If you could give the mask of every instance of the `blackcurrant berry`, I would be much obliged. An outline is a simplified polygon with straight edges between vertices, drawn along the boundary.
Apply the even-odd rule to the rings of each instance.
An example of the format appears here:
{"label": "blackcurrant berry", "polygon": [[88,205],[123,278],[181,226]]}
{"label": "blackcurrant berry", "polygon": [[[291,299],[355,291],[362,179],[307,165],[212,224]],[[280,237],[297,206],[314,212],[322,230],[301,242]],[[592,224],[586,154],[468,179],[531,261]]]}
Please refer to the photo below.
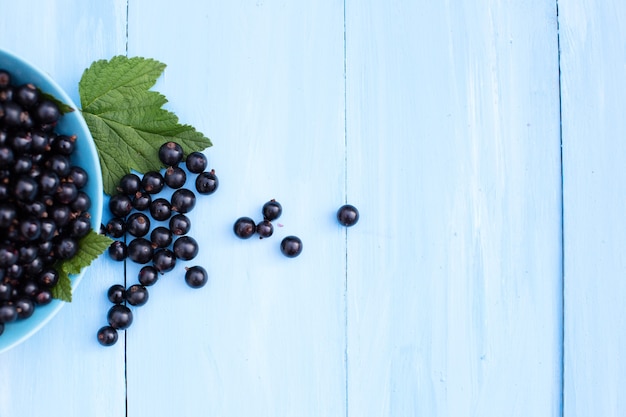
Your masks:
{"label": "blackcurrant berry", "polygon": [[22,297],[18,299],[14,303],[16,310],[18,319],[26,319],[32,316],[34,312],[35,308],[35,304],[30,297]]}
{"label": "blackcurrant berry", "polygon": [[247,239],[251,237],[256,231],[256,225],[253,219],[246,217],[241,217],[236,220],[234,227],[234,232],[236,236],[242,239]]}
{"label": "blackcurrant berry", "polygon": [[274,199],[272,199],[264,204],[262,208],[262,212],[264,220],[272,221],[277,219],[281,216],[282,212],[282,205]]}
{"label": "blackcurrant berry", "polygon": [[219,181],[213,170],[209,172],[203,172],[199,174],[196,178],[195,185],[197,192],[203,195],[208,195],[214,193],[217,189],[219,185]]}
{"label": "blackcurrant berry", "polygon": [[76,140],[76,136],[58,135],[52,140],[51,145],[52,150],[57,153],[63,155],[70,155],[74,152]]}
{"label": "blackcurrant berry", "polygon": [[159,273],[157,269],[152,265],[146,265],[141,268],[138,274],[138,280],[141,285],[145,286],[149,286],[153,285],[157,282],[159,277]]}
{"label": "blackcurrant berry", "polygon": [[150,213],[155,220],[159,221],[163,221],[169,219],[171,215],[172,209],[170,202],[164,198],[157,198],[151,202],[150,207]]}
{"label": "blackcurrant berry", "polygon": [[181,236],[174,241],[173,250],[177,258],[183,260],[187,261],[192,259],[196,257],[199,251],[199,247],[197,241],[193,238],[189,236]]}
{"label": "blackcurrant berry", "polygon": [[116,217],[123,218],[127,216],[132,210],[132,203],[129,196],[122,194],[116,194],[110,197],[108,206],[111,213]]}
{"label": "blackcurrant berry", "polygon": [[12,322],[16,320],[18,316],[16,307],[12,304],[2,304],[4,305],[0,305],[0,323],[7,323]]}
{"label": "blackcurrant berry", "polygon": [[167,248],[171,244],[173,240],[173,236],[171,231],[167,228],[162,226],[158,226],[152,230],[150,237],[150,241],[151,241],[154,248]]}
{"label": "blackcurrant berry", "polygon": [[14,93],[14,100],[24,107],[29,108],[33,106],[38,102],[40,95],[39,91],[34,84],[28,83],[17,87]]}
{"label": "blackcurrant berry", "polygon": [[147,303],[149,296],[148,290],[142,285],[136,284],[129,287],[126,291],[126,300],[130,305],[135,306],[141,306]]}
{"label": "blackcurrant berry", "polygon": [[120,193],[125,194],[131,196],[140,191],[141,185],[141,180],[138,175],[132,173],[128,173],[121,178],[117,187],[117,189]]}
{"label": "blackcurrant berry", "polygon": [[137,210],[141,211],[148,210],[152,201],[151,194],[144,191],[139,191],[132,197],[132,206]]}
{"label": "blackcurrant berry", "polygon": [[97,335],[97,339],[99,343],[103,346],[112,346],[117,342],[118,338],[118,333],[116,329],[111,326],[103,326],[98,330]]}
{"label": "blackcurrant berry", "polygon": [[133,319],[133,315],[131,311],[126,305],[117,304],[112,306],[109,310],[107,314],[107,319],[110,326],[115,329],[120,330],[124,330],[128,328],[132,323]]}
{"label": "blackcurrant berry", "polygon": [[111,243],[108,249],[109,256],[116,261],[122,261],[127,258],[128,254],[127,248],[126,244],[122,241],[115,241]]}
{"label": "blackcurrant berry", "polygon": [[142,237],[139,237],[134,239],[129,243],[127,248],[128,258],[137,263],[142,264],[146,264],[152,259],[154,250],[150,241]]}
{"label": "blackcurrant berry", "polygon": [[340,224],[347,227],[351,227],[357,223],[359,219],[359,211],[353,205],[346,204],[339,208],[337,212],[337,218]]}
{"label": "blackcurrant berry", "polygon": [[171,250],[167,249],[159,249],[154,252],[153,259],[153,264],[156,269],[161,273],[170,271],[175,268],[176,262],[176,256]]}
{"label": "blackcurrant berry", "polygon": [[85,236],[90,232],[91,228],[91,223],[90,216],[84,213],[78,216],[74,219],[70,221],[69,228],[68,233],[69,231],[69,236],[76,238],[81,238]]}
{"label": "blackcurrant berry", "polygon": [[79,191],[77,195],[75,200],[70,204],[70,207],[73,211],[78,213],[89,210],[91,207],[91,199],[87,193],[83,191]]}
{"label": "blackcurrant berry", "polygon": [[57,105],[52,101],[47,99],[43,99],[35,109],[35,115],[40,124],[47,125],[56,123],[60,116],[60,111]]}
{"label": "blackcurrant berry", "polygon": [[61,177],[66,177],[69,173],[71,169],[71,165],[70,161],[67,156],[58,154],[53,154],[45,161],[44,166],[49,169],[56,173]]}
{"label": "blackcurrant berry", "polygon": [[119,238],[123,236],[126,231],[126,222],[121,218],[114,217],[108,221],[105,227],[106,234],[114,238]]}
{"label": "blackcurrant berry", "polygon": [[264,220],[260,222],[259,222],[256,227],[256,231],[260,236],[260,238],[267,238],[273,235],[273,227],[272,223],[268,220]]}
{"label": "blackcurrant berry", "polygon": [[203,172],[207,166],[207,158],[203,153],[199,152],[192,152],[187,156],[186,161],[186,166],[189,172],[198,174]]}
{"label": "blackcurrant berry", "polygon": [[68,175],[67,180],[75,185],[79,190],[83,188],[87,183],[88,179],[88,175],[86,171],[82,168],[78,166],[72,166]]}
{"label": "blackcurrant berry", "polygon": [[166,169],[164,176],[164,180],[167,186],[173,189],[177,189],[182,187],[186,181],[186,174],[184,170],[178,166],[171,166]]}
{"label": "blackcurrant berry", "polygon": [[282,253],[286,256],[291,258],[296,257],[302,252],[303,245],[301,239],[295,236],[286,236],[281,242],[280,248]]}
{"label": "blackcurrant berry", "polygon": [[150,220],[148,216],[140,212],[136,212],[129,215],[126,221],[126,231],[133,236],[138,237],[143,237],[149,232],[150,228]]}
{"label": "blackcurrant berry", "polygon": [[74,183],[70,182],[61,182],[54,194],[55,201],[59,203],[64,205],[68,205],[72,203],[76,199],[78,194],[78,190]]}
{"label": "blackcurrant berry", "polygon": [[78,243],[76,239],[72,237],[67,236],[63,237],[55,238],[54,247],[54,253],[57,258],[62,260],[71,258],[77,253],[78,249]]}
{"label": "blackcurrant berry", "polygon": [[189,218],[185,214],[179,213],[171,217],[169,223],[169,228],[172,234],[179,236],[184,235],[188,233],[191,227],[191,222]]}
{"label": "blackcurrant berry", "polygon": [[185,277],[186,284],[195,289],[203,287],[208,281],[208,274],[206,270],[201,266],[191,266],[193,267],[186,268]]}
{"label": "blackcurrant berry", "polygon": [[181,162],[183,158],[183,150],[181,146],[177,143],[171,141],[161,145],[158,154],[160,161],[166,166],[174,166]]}
{"label": "blackcurrant berry", "polygon": [[171,199],[171,210],[181,213],[186,213],[191,211],[195,207],[196,201],[196,196],[190,189],[182,188],[177,190],[172,194]]}
{"label": "blackcurrant berry", "polygon": [[165,184],[163,176],[159,172],[155,171],[150,171],[145,173],[142,179],[142,184],[143,190],[150,194],[156,194],[160,192],[163,188]]}
{"label": "blackcurrant berry", "polygon": [[107,291],[107,296],[108,300],[114,304],[122,304],[125,299],[125,294],[126,294],[124,286],[119,284],[113,284]]}
{"label": "blackcurrant berry", "polygon": [[59,273],[53,268],[45,268],[38,276],[37,281],[39,285],[46,288],[50,288],[54,287],[57,283],[59,279]]}

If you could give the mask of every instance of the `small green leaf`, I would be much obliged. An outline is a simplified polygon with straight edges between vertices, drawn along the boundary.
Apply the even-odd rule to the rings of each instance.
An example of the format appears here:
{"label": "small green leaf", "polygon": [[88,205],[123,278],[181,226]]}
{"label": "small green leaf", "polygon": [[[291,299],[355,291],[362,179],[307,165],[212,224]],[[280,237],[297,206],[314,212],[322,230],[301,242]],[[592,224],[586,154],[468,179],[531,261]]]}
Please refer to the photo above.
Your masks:
{"label": "small green leaf", "polygon": [[72,292],[71,281],[67,273],[63,270],[59,270],[59,280],[55,286],[53,287],[51,291],[54,298],[59,299],[63,301],[70,302],[72,301]]}
{"label": "small green leaf", "polygon": [[110,195],[116,193],[116,187],[121,177],[133,170],[143,173],[152,170],[158,170],[164,167],[158,157],[158,150],[162,144],[171,141],[176,141],[182,146],[186,154],[196,151],[200,151],[212,145],[210,140],[190,125],[180,124],[177,115],[162,108],[167,102],[166,98],[157,92],[149,90],[165,69],[165,65],[155,60],[138,57],[132,58],[117,56],[108,61],[102,60],[94,62],[83,74],[79,83],[79,92],[84,118],[94,139],[102,168],[104,191]]}
{"label": "small green leaf", "polygon": [[59,274],[59,281],[52,290],[53,297],[66,301],[71,301],[72,295],[72,291],[70,275],[80,273],[82,269],[88,266],[106,250],[112,242],[110,238],[97,233],[92,229],[87,235],[80,239],[79,244],[79,250],[75,256],[56,265],[56,268]]}
{"label": "small green leaf", "polygon": [[63,114],[69,113],[75,111],[75,109],[54,96],[50,94],[46,93],[40,91],[41,97],[50,100],[56,104],[57,104],[62,115]]}

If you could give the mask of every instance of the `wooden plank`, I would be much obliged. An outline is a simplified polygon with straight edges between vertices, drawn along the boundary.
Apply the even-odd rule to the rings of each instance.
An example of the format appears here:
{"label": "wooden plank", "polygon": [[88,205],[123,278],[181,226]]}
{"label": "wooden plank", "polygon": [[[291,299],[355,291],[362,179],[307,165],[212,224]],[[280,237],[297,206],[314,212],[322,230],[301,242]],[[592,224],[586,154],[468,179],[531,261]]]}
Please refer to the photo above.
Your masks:
{"label": "wooden plank", "polygon": [[[210,283],[202,290],[191,290],[182,282],[183,264],[162,278],[151,292],[149,304],[137,309],[133,326],[128,332],[128,415],[198,415],[247,416],[341,416],[345,408],[344,313],[345,240],[332,215],[344,199],[344,145],[343,4],[337,1],[301,2],[261,1],[229,2],[175,2],[138,0],[129,3],[129,54],[157,58],[169,66],[156,88],[169,98],[169,106],[184,122],[194,125],[214,141],[215,146],[206,151],[210,164],[222,182],[216,194],[200,199],[192,214],[192,234],[201,244],[197,262],[209,269]],[[232,225],[240,215],[261,220],[261,205],[274,197],[283,204],[283,215],[276,223],[274,237],[243,241],[233,236]],[[305,251],[296,259],[284,258],[279,251],[279,241],[289,233],[302,237]],[[127,276],[135,277],[132,267]]]}
{"label": "wooden plank", "polygon": [[563,132],[565,273],[565,365],[564,415],[568,417],[596,415],[621,416],[626,413],[626,402],[623,397],[623,387],[626,382],[626,363],[622,355],[626,342],[626,334],[622,319],[626,313],[626,284],[623,277],[626,264],[623,257],[626,196],[626,173],[624,169],[626,124],[622,111],[626,106],[626,77],[624,72],[626,32],[626,3],[619,1],[579,2],[559,0],[559,18],[561,53]]}
{"label": "wooden plank", "polygon": [[[124,274],[123,266],[100,257],[88,270],[74,295],[74,301],[63,308],[46,327],[25,342],[0,356],[0,416],[32,415],[99,416],[125,416],[124,355],[124,344],[120,343],[111,349],[103,349],[96,340],[96,332],[106,321],[106,290],[111,281]],[[50,74],[78,104],[78,82],[84,69],[94,60],[125,52],[126,1],[116,1],[99,4],[80,1],[34,1],[4,2],[2,6],[3,17],[0,21],[0,37],[3,47],[31,62]]]}
{"label": "wooden plank", "polygon": [[346,1],[347,76],[347,198],[361,210],[361,223],[347,231],[348,345],[348,415],[361,416],[560,416],[561,250],[559,107],[556,12],[554,1],[408,2]]}

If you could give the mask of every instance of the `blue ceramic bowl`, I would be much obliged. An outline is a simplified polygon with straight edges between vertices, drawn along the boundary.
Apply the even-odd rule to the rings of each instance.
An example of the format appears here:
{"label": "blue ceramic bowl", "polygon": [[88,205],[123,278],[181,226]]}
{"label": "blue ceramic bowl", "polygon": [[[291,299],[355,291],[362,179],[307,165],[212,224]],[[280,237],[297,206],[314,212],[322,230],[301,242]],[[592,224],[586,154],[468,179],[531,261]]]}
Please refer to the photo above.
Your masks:
{"label": "blue ceramic bowl", "polygon": [[[77,136],[76,149],[72,157],[72,163],[81,167],[87,171],[89,178],[85,191],[91,199],[92,204],[90,211],[92,228],[98,232],[101,223],[103,202],[103,191],[101,169],[96,148],[91,135],[80,111],[76,110],[62,116],[55,130],[64,134]],[[6,51],[0,50],[0,67],[10,72],[12,76],[12,84],[32,83],[39,87],[44,93],[50,94],[73,108],[78,109],[67,94],[45,73],[22,59]],[[50,304],[37,307],[34,313],[30,318],[5,324],[5,331],[0,337],[0,353],[24,341],[40,329],[54,317],[63,306],[65,302],[55,299]],[[80,274],[71,277],[73,290],[79,284],[84,273],[85,269]]]}

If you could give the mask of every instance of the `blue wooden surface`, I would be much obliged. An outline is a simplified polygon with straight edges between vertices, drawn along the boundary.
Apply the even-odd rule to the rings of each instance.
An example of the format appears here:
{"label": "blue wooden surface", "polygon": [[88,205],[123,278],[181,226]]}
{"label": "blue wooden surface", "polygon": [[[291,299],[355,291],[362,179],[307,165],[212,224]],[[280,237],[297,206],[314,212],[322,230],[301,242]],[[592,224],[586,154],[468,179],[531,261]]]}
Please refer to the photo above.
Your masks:
{"label": "blue wooden surface", "polygon": [[[222,182],[216,195],[201,199],[191,218],[201,250],[198,260],[210,273],[210,283],[200,291],[187,288],[182,279],[182,264],[151,289],[150,303],[135,310],[135,323],[113,348],[102,348],[94,337],[108,310],[105,292],[112,283],[135,283],[138,267],[100,258],[87,272],[71,303],[31,339],[0,356],[0,416],[391,416],[622,416],[625,408],[620,389],[624,384],[623,279],[623,191],[624,130],[624,5],[617,1],[560,0],[556,1],[346,1],[289,2],[273,0],[222,2],[139,0],[96,2],[73,0],[0,2],[0,44],[50,73],[78,102],[77,81],[90,62],[120,54],[155,58],[169,65],[155,88],[169,98],[168,108],[214,140],[206,155]],[[232,235],[232,224],[239,215],[259,218],[262,204],[273,197],[283,203],[284,213],[271,239],[242,241]],[[360,208],[362,220],[352,229],[341,228],[332,216],[346,200]],[[290,233],[304,239],[304,254],[292,260],[278,252],[279,240]],[[26,30],[20,15],[35,23]]]}

